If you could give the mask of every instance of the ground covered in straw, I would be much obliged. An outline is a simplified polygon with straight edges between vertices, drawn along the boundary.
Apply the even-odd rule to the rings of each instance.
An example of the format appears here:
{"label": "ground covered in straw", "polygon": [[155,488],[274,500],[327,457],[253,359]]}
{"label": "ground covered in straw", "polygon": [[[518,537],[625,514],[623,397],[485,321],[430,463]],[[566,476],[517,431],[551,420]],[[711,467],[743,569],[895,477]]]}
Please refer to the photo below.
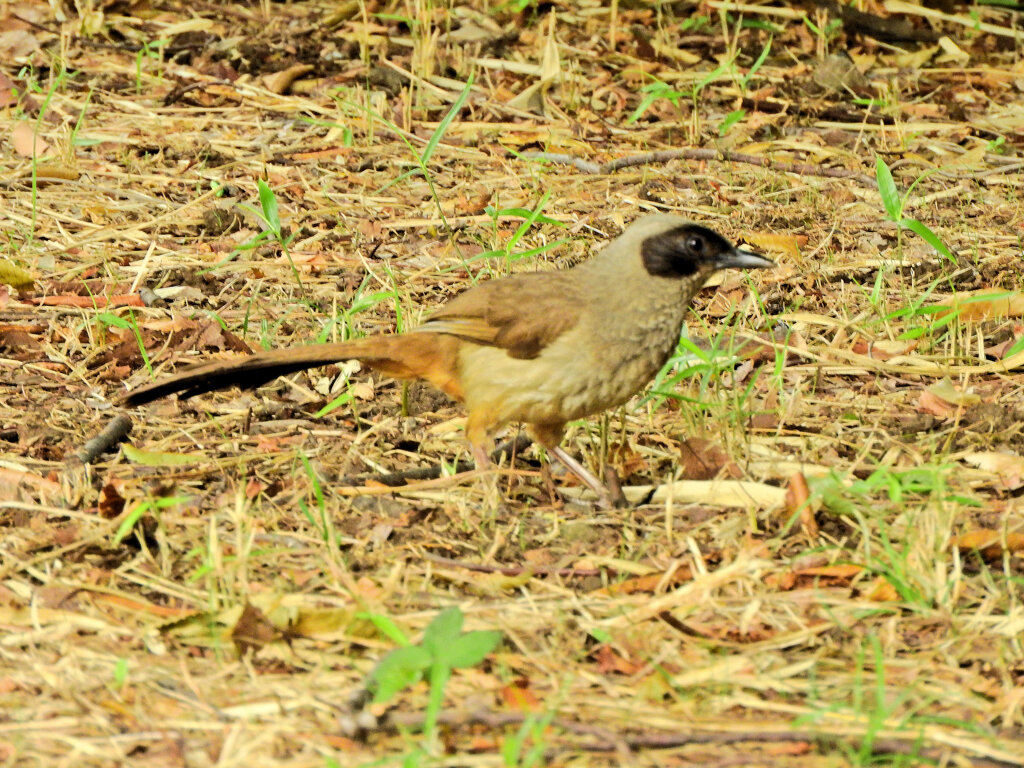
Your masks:
{"label": "ground covered in straw", "polygon": [[[150,1],[65,4],[0,2],[0,743],[3,765],[147,766],[1024,765],[1024,589],[1021,216],[1024,65],[1014,9],[866,1],[844,10],[812,4],[493,2],[187,3]],[[680,211],[775,259],[777,269],[727,274],[698,296],[677,356],[650,391],[616,412],[573,425],[565,445],[591,467],[611,466],[633,506],[604,511],[526,447],[499,469],[500,506],[468,465],[461,409],[425,386],[404,386],[343,363],[269,384],[123,411],[120,393],[197,359],[409,328],[467,285],[515,272],[554,269],[578,262],[644,212]]]}

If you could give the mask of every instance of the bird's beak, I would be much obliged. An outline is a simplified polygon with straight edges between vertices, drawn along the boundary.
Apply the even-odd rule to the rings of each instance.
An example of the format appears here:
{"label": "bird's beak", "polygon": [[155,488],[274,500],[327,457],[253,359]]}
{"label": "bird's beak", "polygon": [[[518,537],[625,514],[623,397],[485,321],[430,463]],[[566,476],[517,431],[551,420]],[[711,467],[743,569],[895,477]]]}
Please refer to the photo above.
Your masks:
{"label": "bird's beak", "polygon": [[716,269],[732,268],[747,269],[766,268],[775,267],[774,262],[756,253],[735,247],[730,250],[723,253],[719,256],[715,263]]}

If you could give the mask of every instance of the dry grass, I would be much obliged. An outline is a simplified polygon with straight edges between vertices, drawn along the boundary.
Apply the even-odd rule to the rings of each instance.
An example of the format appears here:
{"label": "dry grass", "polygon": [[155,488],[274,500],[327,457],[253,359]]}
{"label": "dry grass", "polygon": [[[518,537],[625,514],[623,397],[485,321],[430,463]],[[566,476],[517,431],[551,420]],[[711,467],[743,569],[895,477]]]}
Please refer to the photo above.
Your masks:
{"label": "dry grass", "polygon": [[[950,35],[969,60],[936,43],[884,43],[842,32],[815,37],[798,10],[763,7],[744,18],[776,25],[769,57],[742,83],[770,36],[707,7],[558,4],[555,18],[467,4],[447,14],[433,2],[147,5],[58,22],[44,3],[0,4],[0,18],[29,48],[3,51],[1,71],[23,94],[0,108],[0,207],[6,262],[32,273],[32,288],[0,293],[0,750],[5,765],[269,766],[401,764],[420,765],[1024,765],[1022,432],[1020,214],[1021,63],[1010,12],[979,10],[986,31],[902,2],[906,18]],[[148,379],[136,332],[157,374],[201,356],[407,327],[478,278],[575,263],[645,210],[682,211],[772,254],[775,271],[733,276],[700,296],[688,331],[700,350],[739,350],[667,378],[660,395],[573,428],[568,445],[591,462],[611,462],[630,494],[655,495],[632,509],[603,512],[553,496],[532,450],[499,477],[506,505],[491,509],[475,472],[389,489],[366,477],[466,459],[459,409],[425,389],[334,370],[133,412],[132,453],[108,452],[85,467],[73,455],[117,413],[116,394]],[[367,616],[387,617],[412,640],[447,606],[460,606],[468,628],[501,630],[504,640],[483,663],[453,672],[437,732],[417,734],[429,697],[425,682],[360,715],[352,706],[377,661],[396,645]],[[743,153],[772,163],[677,158],[599,174],[519,156],[537,150],[595,162],[688,146]],[[892,167],[901,193],[917,180],[905,212],[927,224],[958,257],[954,264],[888,220],[873,180],[877,153]],[[870,110],[816,84],[826,50],[849,47],[863,72]],[[259,234],[257,180],[275,192],[288,249],[271,239],[238,251]],[[473,71],[475,84],[420,175],[408,175]],[[707,79],[696,98],[659,99],[631,123],[651,74],[680,93]],[[540,201],[548,219],[527,229],[509,257],[495,256]],[[26,128],[46,143],[35,171],[24,150]],[[284,96],[269,76],[308,63]],[[957,306],[952,298],[994,288],[1009,295]],[[341,393],[350,399],[326,417],[317,410]],[[720,138],[725,115],[742,108],[746,114]],[[507,758],[525,720],[524,751]],[[707,13],[706,26],[680,26]]]}

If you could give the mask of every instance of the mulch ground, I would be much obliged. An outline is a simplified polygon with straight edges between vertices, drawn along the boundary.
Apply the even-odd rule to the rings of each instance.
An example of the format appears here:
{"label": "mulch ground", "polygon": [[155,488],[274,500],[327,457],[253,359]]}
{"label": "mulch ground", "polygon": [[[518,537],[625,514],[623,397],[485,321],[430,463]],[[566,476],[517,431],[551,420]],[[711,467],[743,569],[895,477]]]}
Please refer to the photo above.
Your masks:
{"label": "mulch ground", "polygon": [[[867,1],[856,8],[695,3],[304,3],[103,2],[82,15],[33,0],[0,6],[0,721],[4,765],[148,766],[453,765],[1024,765],[1024,435],[1024,298],[1021,262],[1024,120],[1020,17],[1014,9]],[[680,212],[772,257],[777,269],[724,274],[698,296],[678,355],[651,389],[620,410],[573,425],[564,445],[592,468],[611,466],[633,505],[607,512],[525,445],[498,470],[499,506],[468,461],[461,408],[424,385],[405,386],[341,362],[246,392],[234,390],[125,411],[116,402],[123,391],[199,359],[409,328],[468,285],[507,274],[574,265],[644,212]],[[369,701],[376,664],[455,606],[467,632],[498,630],[502,641],[483,659],[451,671],[433,728],[428,681],[411,681],[385,702]]]}

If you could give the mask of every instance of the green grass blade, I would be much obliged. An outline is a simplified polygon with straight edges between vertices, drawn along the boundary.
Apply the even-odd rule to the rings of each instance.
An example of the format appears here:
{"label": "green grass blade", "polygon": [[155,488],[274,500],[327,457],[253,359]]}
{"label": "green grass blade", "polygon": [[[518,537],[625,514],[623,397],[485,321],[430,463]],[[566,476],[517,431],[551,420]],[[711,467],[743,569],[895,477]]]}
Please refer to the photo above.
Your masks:
{"label": "green grass blade", "polygon": [[895,221],[899,221],[902,217],[902,203],[893,177],[890,170],[880,155],[876,157],[876,179],[881,198],[888,215]]}
{"label": "green grass blade", "polygon": [[262,211],[262,216],[271,229],[276,233],[281,232],[278,203],[275,194],[268,184],[263,180],[259,178],[258,182],[259,198]]}
{"label": "green grass blade", "polygon": [[440,141],[457,114],[468,98],[475,76],[471,73],[464,88],[457,99],[431,136],[420,158],[421,165],[426,166]]}
{"label": "green grass blade", "polygon": [[908,229],[918,235],[936,250],[942,257],[955,264],[957,261],[955,257],[945,244],[941,240],[931,229],[921,222],[915,219],[904,219],[900,223],[904,228]]}

